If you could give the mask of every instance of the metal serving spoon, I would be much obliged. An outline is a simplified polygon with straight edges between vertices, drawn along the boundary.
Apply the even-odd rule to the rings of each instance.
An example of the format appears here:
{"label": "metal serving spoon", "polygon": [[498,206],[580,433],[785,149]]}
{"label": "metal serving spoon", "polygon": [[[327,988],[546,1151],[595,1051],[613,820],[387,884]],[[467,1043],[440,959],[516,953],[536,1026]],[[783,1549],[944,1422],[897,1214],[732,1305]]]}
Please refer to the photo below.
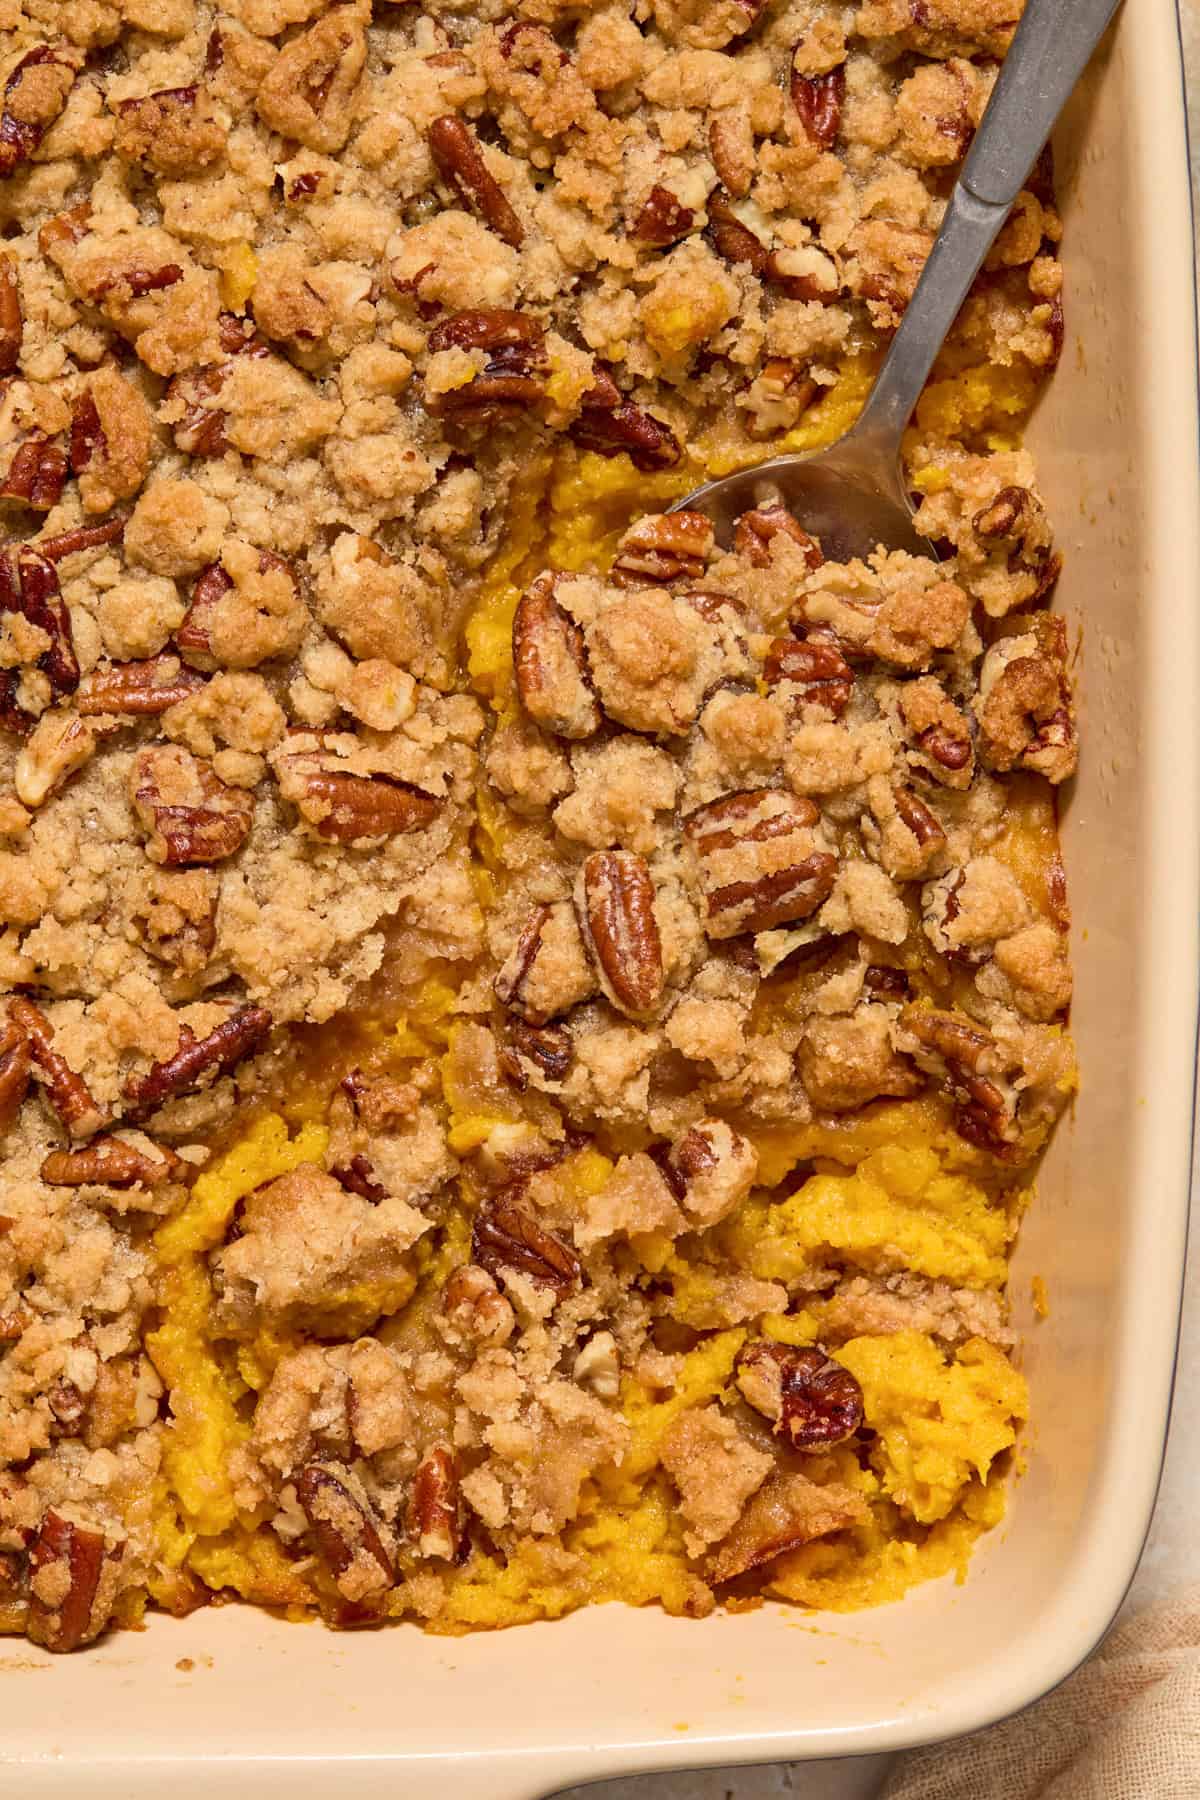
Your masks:
{"label": "metal serving spoon", "polygon": [[783,456],[707,483],[670,510],[701,510],[713,520],[719,541],[729,544],[734,520],[745,511],[768,501],[781,501],[820,542],[828,561],[868,555],[878,545],[929,555],[933,547],[917,534],[900,464],[901,438],[936,356],[1027,175],[1112,16],[1120,0],[1028,0],[918,284],[861,415],[848,432],[823,451]]}

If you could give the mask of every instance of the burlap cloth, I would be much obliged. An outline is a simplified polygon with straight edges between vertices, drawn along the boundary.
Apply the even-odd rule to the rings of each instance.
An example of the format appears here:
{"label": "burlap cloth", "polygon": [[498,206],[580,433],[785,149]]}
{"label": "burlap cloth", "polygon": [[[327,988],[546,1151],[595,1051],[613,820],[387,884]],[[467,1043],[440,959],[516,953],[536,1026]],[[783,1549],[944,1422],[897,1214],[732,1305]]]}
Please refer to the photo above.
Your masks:
{"label": "burlap cloth", "polygon": [[1200,1585],[1186,1589],[1180,1597],[1121,1623],[1082,1668],[1045,1699],[1018,1716],[986,1731],[906,1756],[889,1779],[879,1800],[1200,1800]]}

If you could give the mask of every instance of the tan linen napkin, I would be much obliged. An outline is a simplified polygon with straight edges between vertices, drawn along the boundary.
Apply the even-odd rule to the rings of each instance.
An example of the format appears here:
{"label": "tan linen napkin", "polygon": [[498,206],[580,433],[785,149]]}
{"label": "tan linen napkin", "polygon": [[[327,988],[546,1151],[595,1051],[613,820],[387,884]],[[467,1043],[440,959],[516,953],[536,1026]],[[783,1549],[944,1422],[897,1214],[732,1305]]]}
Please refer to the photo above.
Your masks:
{"label": "tan linen napkin", "polygon": [[890,1777],[879,1800],[1200,1800],[1200,1587],[1192,1587],[1176,1599],[1135,1616],[1115,1629],[1088,1661],[1053,1693],[1016,1717],[980,1733],[906,1756]]}

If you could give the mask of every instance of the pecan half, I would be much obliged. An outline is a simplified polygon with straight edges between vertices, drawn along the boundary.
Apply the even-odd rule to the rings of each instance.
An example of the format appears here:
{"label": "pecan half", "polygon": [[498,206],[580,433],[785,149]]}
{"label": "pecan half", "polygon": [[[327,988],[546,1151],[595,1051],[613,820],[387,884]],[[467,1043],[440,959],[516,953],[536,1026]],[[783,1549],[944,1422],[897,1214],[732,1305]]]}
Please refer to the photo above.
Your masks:
{"label": "pecan half", "polygon": [[70,1068],[66,1060],[54,1047],[54,1029],[40,1007],[28,999],[18,996],[9,1001],[9,1023],[28,1040],[32,1062],[42,1076],[47,1099],[72,1138],[90,1137],[107,1122],[107,1114],[94,1100],[83,1078]]}
{"label": "pecan half", "polygon": [[706,515],[686,509],[670,513],[648,515],[629,528],[622,537],[609,577],[618,586],[637,586],[652,582],[666,583],[681,579],[691,581],[702,578],[715,542],[713,525]]}
{"label": "pecan half", "polygon": [[[38,657],[36,667],[46,675],[52,696],[57,698],[76,690],[80,677],[69,613],[61,595],[57,574],[51,560],[24,544],[13,554],[0,554],[0,614],[18,614],[49,637],[49,647]],[[28,730],[34,717],[23,708],[17,699],[20,671],[9,669],[0,671],[0,725],[24,735]]]}
{"label": "pecan half", "polygon": [[596,733],[603,716],[592,686],[582,631],[554,599],[555,576],[540,575],[520,599],[513,618],[512,639],[514,674],[518,695],[528,715],[545,729],[571,740],[582,740]]}
{"label": "pecan half", "polygon": [[170,1058],[152,1064],[146,1075],[130,1075],[123,1086],[126,1118],[135,1123],[143,1121],[167,1101],[205,1085],[210,1074],[214,1082],[265,1042],[272,1026],[272,1014],[262,1007],[246,1006],[233,1012],[207,1035],[199,1040],[186,1024],[181,1028],[178,1048]]}
{"label": "pecan half", "polygon": [[635,467],[644,473],[675,466],[683,452],[678,440],[666,424],[639,406],[625,400],[618,386],[605,371],[597,370],[595,383],[585,396],[580,412],[569,428],[571,439],[582,448],[607,456],[627,454]]}
{"label": "pecan half", "polygon": [[651,189],[632,226],[631,235],[650,247],[665,248],[679,241],[690,232],[695,215],[693,209],[682,204],[670,190],[660,184],[655,184]]}
{"label": "pecan half", "polygon": [[488,168],[474,134],[462,120],[454,115],[443,115],[433,121],[427,133],[430,151],[441,175],[453,188],[464,205],[477,211],[491,229],[512,247],[519,248],[523,242],[524,230],[518,217],[499,184]]}
{"label": "pecan half", "polygon": [[297,1498],[309,1524],[319,1555],[339,1582],[354,1570],[361,1575],[364,1591],[381,1591],[395,1585],[395,1570],[380,1533],[379,1524],[367,1506],[323,1463],[309,1463],[296,1479]]}
{"label": "pecan half", "polygon": [[773,504],[749,510],[738,518],[734,532],[734,552],[748,559],[755,568],[770,565],[772,540],[782,535],[798,545],[802,551],[807,568],[813,570],[821,566],[824,560],[819,544],[800,525],[790,512],[781,504]]}
{"label": "pecan half", "polygon": [[771,1421],[775,1433],[786,1437],[794,1449],[808,1451],[828,1448],[850,1439],[863,1423],[863,1394],[852,1372],[817,1348],[796,1347],[760,1338],[742,1346],[735,1363],[735,1380],[740,1391],[749,1404]]}
{"label": "pecan half", "polygon": [[797,70],[793,63],[790,80],[791,99],[806,135],[812,143],[822,150],[830,150],[838,137],[845,93],[846,76],[844,63],[817,76],[807,76]]}
{"label": "pecan half", "polygon": [[210,763],[203,761],[178,745],[156,745],[140,751],[135,760],[131,777],[131,793],[134,811],[148,836],[146,852],[151,861],[172,868],[222,861],[237,852],[250,832],[254,809],[253,796],[243,789],[228,786],[218,778]]}
{"label": "pecan half", "polygon": [[0,253],[0,377],[12,374],[18,365],[23,339],[23,322],[16,262],[11,253],[7,251]]}
{"label": "pecan half", "polygon": [[945,832],[938,818],[912,788],[905,785],[899,785],[893,789],[897,813],[904,824],[913,835],[922,849],[945,839]]}
{"label": "pecan half", "polygon": [[280,755],[277,770],[281,795],[295,805],[302,819],[324,840],[352,845],[425,830],[439,813],[443,802],[413,785],[383,773],[356,774],[340,766],[336,755],[318,746]]}
{"label": "pecan half", "polygon": [[166,652],[141,661],[100,664],[84,677],[75,696],[74,706],[82,716],[106,715],[136,717],[158,716],[205,686],[204,676],[181,664],[178,657]]}
{"label": "pecan half", "polygon": [[854,677],[850,666],[835,644],[817,639],[780,638],[771,641],[763,666],[764,679],[770,687],[786,682],[797,689],[796,702],[799,706],[818,705],[833,718],[839,718],[847,707],[853,691]]}
{"label": "pecan half", "polygon": [[573,1250],[557,1236],[541,1227],[529,1214],[511,1202],[500,1198],[478,1211],[474,1223],[472,1237],[472,1260],[494,1276],[506,1270],[521,1272],[536,1285],[554,1290],[561,1298],[580,1284],[582,1274],[580,1261]]}
{"label": "pecan half", "polygon": [[648,866],[641,856],[626,850],[601,850],[588,855],[578,875],[574,898],[582,935],[606,997],[617,1010],[631,1018],[647,1017],[656,1010],[663,996],[664,975],[661,941],[654,908],[655,890]]}
{"label": "pecan half", "polygon": [[838,858],[822,848],[813,831],[821,816],[813,802],[778,790],[760,789],[730,795],[697,810],[686,820],[685,835],[696,856],[706,905],[705,930],[710,937],[720,939],[765,930],[812,915],[833,890]]}
{"label": "pecan half", "polygon": [[102,1610],[98,1618],[96,1604],[106,1557],[106,1545],[103,1533],[69,1521],[53,1510],[47,1510],[29,1547],[30,1591],[26,1633],[32,1641],[52,1651],[68,1652],[97,1636],[108,1620]]}
{"label": "pecan half", "polygon": [[10,1016],[0,1027],[0,1131],[11,1123],[27,1094],[31,1078],[32,1055],[29,1036]]}
{"label": "pecan half", "polygon": [[735,198],[744,198],[749,192],[757,164],[754,135],[746,108],[739,108],[714,114],[707,129],[710,156],[719,179],[726,192]]}
{"label": "pecan half", "polygon": [[35,548],[52,565],[73,555],[118,541],[123,535],[128,519],[128,514],[118,514],[105,521],[92,525],[78,525],[40,541]]}
{"label": "pecan half", "polygon": [[462,1521],[458,1471],[453,1453],[445,1445],[437,1445],[423,1457],[414,1475],[409,1511],[410,1528],[422,1557],[454,1560],[462,1547]]}
{"label": "pecan half", "polygon": [[67,454],[59,444],[39,433],[34,433],[17,446],[0,490],[0,497],[17,500],[37,511],[48,511],[58,504],[64,490],[69,468]]}
{"label": "pecan half", "polygon": [[[525,1011],[523,989],[538,954],[544,929],[551,915],[551,908],[545,904],[534,908],[521,929],[511,950],[495,976],[493,986],[497,998],[502,1005],[515,1011]],[[529,1021],[532,1025],[545,1022],[540,1016]]]}
{"label": "pecan half", "polygon": [[72,53],[65,49],[39,45],[25,54],[13,68],[6,81],[0,123],[0,178],[10,176],[20,163],[32,157],[49,128],[62,111],[78,72],[78,65]]}
{"label": "pecan half", "polygon": [[123,1189],[138,1185],[153,1188],[177,1177],[184,1168],[182,1160],[167,1147],[156,1147],[153,1155],[116,1136],[102,1135],[83,1148],[71,1151],[59,1150],[51,1152],[41,1164],[41,1178],[50,1185],[71,1187],[94,1184]]}
{"label": "pecan half", "polygon": [[546,370],[545,337],[543,326],[530,316],[511,309],[491,308],[459,311],[433,329],[427,341],[431,355],[452,348],[485,351],[488,360],[473,380],[455,389],[434,395],[426,394],[426,405],[436,414],[475,421],[531,407],[541,398]]}

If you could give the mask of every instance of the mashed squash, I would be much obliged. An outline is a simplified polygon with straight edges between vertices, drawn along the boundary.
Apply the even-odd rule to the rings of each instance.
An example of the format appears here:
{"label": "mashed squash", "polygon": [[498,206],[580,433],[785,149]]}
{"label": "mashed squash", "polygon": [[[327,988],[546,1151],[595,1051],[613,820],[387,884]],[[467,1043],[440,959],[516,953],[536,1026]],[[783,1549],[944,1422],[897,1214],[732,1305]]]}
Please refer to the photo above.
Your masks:
{"label": "mashed squash", "polygon": [[[990,1186],[939,1110],[923,1099],[882,1104],[838,1122],[755,1129],[760,1184],[722,1225],[676,1243],[647,1232],[629,1243],[639,1266],[670,1285],[673,1318],[696,1338],[666,1399],[627,1375],[619,1396],[629,1444],[614,1471],[585,1485],[578,1515],[557,1538],[524,1543],[506,1559],[480,1552],[454,1577],[433,1628],[450,1632],[555,1618],[587,1602],[616,1600],[683,1613],[704,1608],[661,1457],[664,1439],[682,1413],[730,1398],[743,1329],[707,1330],[730,1266],[761,1283],[795,1283],[833,1254],[845,1268],[877,1279],[902,1270],[973,1292],[999,1294],[1020,1202]],[[864,1464],[846,1447],[829,1453],[824,1472],[867,1502],[865,1522],[778,1558],[763,1591],[804,1605],[842,1610],[897,1599],[912,1582],[964,1571],[973,1541],[1004,1514],[1004,1459],[1028,1410],[1024,1380],[998,1348],[976,1337],[949,1351],[923,1331],[850,1338],[837,1354],[861,1385],[871,1450]],[[321,1156],[327,1132],[311,1119],[291,1134],[283,1116],[266,1115],[198,1178],[185,1210],[157,1233],[165,1309],[147,1347],[169,1389],[174,1420],[159,1501],[159,1536],[171,1566],[190,1569],[210,1586],[300,1611],[312,1600],[272,1533],[236,1503],[232,1471],[254,1401],[288,1343],[264,1337],[236,1347],[213,1336],[207,1253],[221,1242],[238,1202],[260,1185]],[[738,465],[715,431],[674,470],[646,476],[627,460],[564,448],[532,465],[516,489],[504,545],[466,630],[466,672],[503,721],[512,719],[512,617],[522,589],[537,568],[604,571],[631,516],[670,505],[701,480]],[[525,1128],[484,1109],[456,1060],[455,988],[435,979],[394,1025],[395,1056],[439,1065],[450,1147],[462,1157]],[[1011,371],[972,369],[933,384],[922,401],[923,424],[998,440],[1031,398]],[[998,851],[1033,898],[1044,898],[1051,860],[1057,853],[1053,808],[1035,783],[1026,784]],[[848,428],[869,390],[875,364],[857,357],[776,449],[816,449]],[[443,1219],[439,1250],[422,1245],[414,1318],[468,1244],[474,1198],[464,1182],[459,1207]],[[494,901],[504,816],[481,785],[474,836],[480,897]],[[763,1320],[777,1341],[808,1346],[821,1337],[822,1301]],[[562,1165],[579,1198],[598,1192],[613,1173],[614,1159],[589,1145]],[[917,476],[924,493],[939,491],[939,470],[929,465]],[[401,1314],[408,1293],[380,1297],[384,1312]]]}

